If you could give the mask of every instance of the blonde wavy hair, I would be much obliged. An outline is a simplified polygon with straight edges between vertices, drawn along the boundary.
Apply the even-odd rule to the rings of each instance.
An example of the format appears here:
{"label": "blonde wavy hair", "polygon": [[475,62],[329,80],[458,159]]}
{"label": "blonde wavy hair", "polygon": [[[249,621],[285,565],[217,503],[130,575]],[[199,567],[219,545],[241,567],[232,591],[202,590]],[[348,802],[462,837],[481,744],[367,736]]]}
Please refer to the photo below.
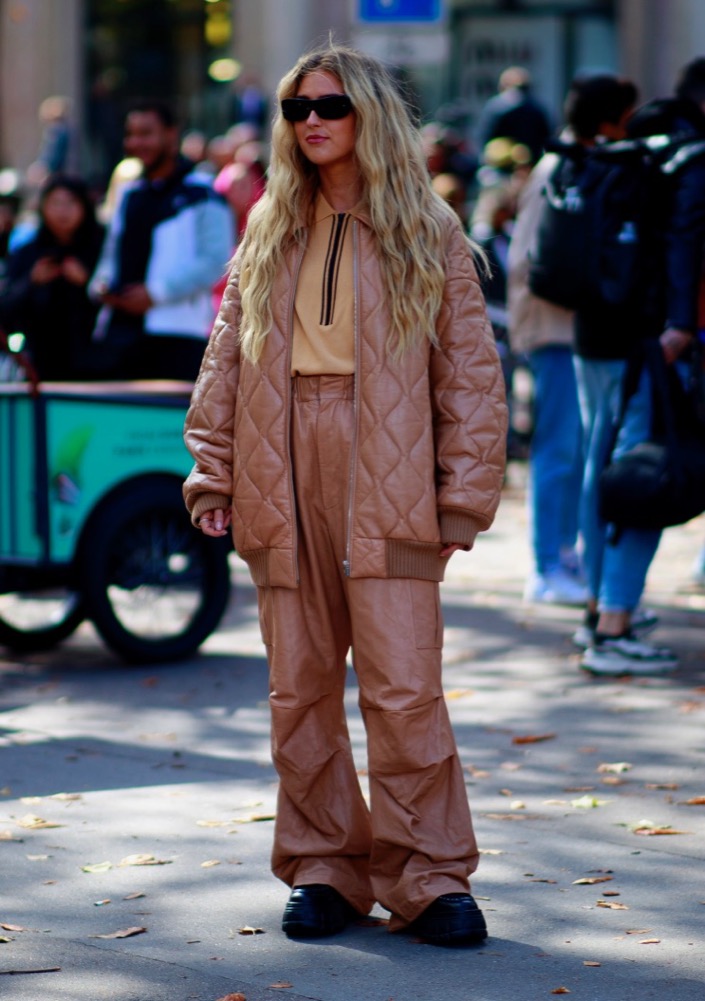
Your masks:
{"label": "blonde wavy hair", "polygon": [[280,100],[296,96],[303,78],[318,69],[334,74],[351,100],[356,117],[356,139],[355,150],[373,228],[377,238],[386,301],[390,304],[391,324],[388,348],[397,357],[426,338],[436,344],[436,320],[441,304],[444,283],[443,232],[454,212],[433,190],[418,133],[394,79],[379,61],[349,48],[334,43],[303,56],[282,79],[277,90],[277,112],[273,123],[271,164],[266,193],[249,214],[245,239],[234,260],[239,276],[243,316],[240,335],[243,356],[254,362],[260,357],[264,341],[272,325],[271,290],[286,251],[294,244],[305,241],[305,230],[310,223],[319,183],[317,168],[301,153],[293,126],[281,117]]}

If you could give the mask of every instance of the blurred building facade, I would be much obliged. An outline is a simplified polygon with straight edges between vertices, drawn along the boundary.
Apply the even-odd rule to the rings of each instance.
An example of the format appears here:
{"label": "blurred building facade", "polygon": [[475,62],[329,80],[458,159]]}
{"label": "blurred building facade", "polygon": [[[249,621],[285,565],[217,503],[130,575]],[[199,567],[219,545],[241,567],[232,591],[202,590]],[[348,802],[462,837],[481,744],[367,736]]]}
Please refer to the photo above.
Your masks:
{"label": "blurred building facade", "polygon": [[295,0],[0,0],[0,165],[24,169],[36,156],[42,130],[36,113],[43,98],[57,93],[71,98],[75,125],[82,138],[81,162],[88,173],[103,177],[120,156],[122,119],[129,100],[150,94],[174,102],[184,126],[215,135],[236,120],[244,86],[258,88],[270,98],[277,80],[303,50],[334,35],[397,65],[416,93],[421,112],[431,116],[440,107],[470,131],[481,106],[495,90],[499,72],[508,65],[520,64],[531,70],[536,94],[558,118],[567,83],[581,69],[617,70],[637,80],[644,98],[670,93],[679,67],[705,50],[705,2],[701,0]]}

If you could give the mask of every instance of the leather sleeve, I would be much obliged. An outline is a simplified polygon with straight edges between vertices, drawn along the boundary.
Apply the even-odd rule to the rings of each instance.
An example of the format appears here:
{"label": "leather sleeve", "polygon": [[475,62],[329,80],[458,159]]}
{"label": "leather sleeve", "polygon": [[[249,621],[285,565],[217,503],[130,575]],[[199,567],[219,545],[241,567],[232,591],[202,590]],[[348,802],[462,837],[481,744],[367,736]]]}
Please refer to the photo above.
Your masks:
{"label": "leather sleeve", "polygon": [[218,506],[225,509],[231,507],[233,492],[233,428],[240,367],[239,332],[241,317],[240,300],[236,277],[233,272],[226,288],[220,310],[208,343],[185,422],[185,443],[194,460],[195,464],[184,485],[184,500],[195,524],[203,511]]}
{"label": "leather sleeve", "polygon": [[437,324],[438,346],[432,350],[430,368],[437,470],[438,509],[443,542],[472,545],[476,534],[490,527],[498,506],[504,475],[506,456],[507,411],[503,375],[469,243],[458,225],[452,229],[448,244],[444,298]]}

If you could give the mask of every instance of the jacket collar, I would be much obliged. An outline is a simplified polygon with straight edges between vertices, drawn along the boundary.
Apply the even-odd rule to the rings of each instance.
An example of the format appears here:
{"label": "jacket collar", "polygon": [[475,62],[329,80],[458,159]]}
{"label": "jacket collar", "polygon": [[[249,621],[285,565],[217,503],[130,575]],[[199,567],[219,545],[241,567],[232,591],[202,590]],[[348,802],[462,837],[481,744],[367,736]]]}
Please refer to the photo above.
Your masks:
{"label": "jacket collar", "polygon": [[[339,214],[330,205],[320,191],[317,193],[314,211],[314,222],[317,223],[326,218]],[[350,215],[364,223],[366,226],[371,227],[371,220],[366,200],[364,198],[345,214]]]}

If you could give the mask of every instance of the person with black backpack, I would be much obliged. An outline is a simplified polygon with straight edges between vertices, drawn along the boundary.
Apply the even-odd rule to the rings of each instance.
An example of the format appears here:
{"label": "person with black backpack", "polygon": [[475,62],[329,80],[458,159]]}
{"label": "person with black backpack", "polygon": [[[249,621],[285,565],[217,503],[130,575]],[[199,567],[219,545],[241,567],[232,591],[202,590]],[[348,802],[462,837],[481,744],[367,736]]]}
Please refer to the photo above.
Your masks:
{"label": "person with black backpack", "polygon": [[[637,527],[638,517],[617,526],[605,524],[600,511],[600,476],[607,463],[650,439],[655,416],[651,377],[645,365],[638,375],[640,361],[655,354],[645,350],[647,342],[659,343],[666,363],[672,366],[690,350],[697,328],[697,306],[705,233],[705,59],[699,59],[684,69],[674,99],[655,102],[637,111],[628,126],[629,141],[598,152],[588,165],[610,192],[595,200],[583,237],[583,274],[593,285],[583,285],[576,302],[576,372],[586,446],[586,465],[582,501],[582,524],[590,598],[585,623],[576,638],[589,642],[580,662],[583,668],[598,675],[651,675],[675,669],[678,658],[669,650],[644,641],[645,627],[655,625],[655,618],[642,618],[640,635],[634,627],[647,575],[659,543],[661,529]],[[622,410],[624,381],[627,371],[636,388]]]}
{"label": "person with black backpack", "polygon": [[[571,244],[570,226],[560,225],[559,211],[553,211],[546,192],[557,173],[562,181],[566,167],[573,164],[557,151],[544,154],[521,192],[518,215],[509,250],[509,333],[513,352],[526,354],[534,380],[533,425],[529,463],[529,525],[535,566],[524,591],[525,601],[585,606],[588,596],[576,551],[583,470],[582,431],[573,361],[574,302],[561,300],[566,291],[566,271],[562,263],[574,253],[576,258],[567,271],[568,281],[575,282],[584,271],[584,246],[579,240]],[[638,97],[634,85],[609,73],[589,78],[576,78],[567,93],[564,110],[566,125],[557,148],[570,150],[577,161],[598,143],[623,136],[625,113],[632,109]],[[532,289],[533,275],[541,264],[544,282],[556,275],[554,287]],[[558,218],[558,237],[545,246],[547,225]],[[575,224],[579,216],[571,211],[569,222]]]}

